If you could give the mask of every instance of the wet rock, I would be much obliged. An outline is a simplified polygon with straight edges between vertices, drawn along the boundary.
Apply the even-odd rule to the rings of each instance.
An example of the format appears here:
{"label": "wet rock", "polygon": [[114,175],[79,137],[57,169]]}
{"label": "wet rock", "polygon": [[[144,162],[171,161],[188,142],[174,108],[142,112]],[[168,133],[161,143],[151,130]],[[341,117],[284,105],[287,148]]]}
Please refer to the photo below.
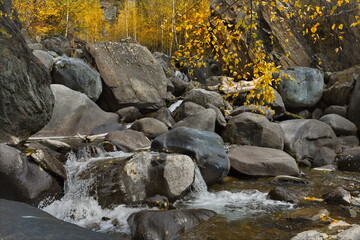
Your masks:
{"label": "wet rock", "polygon": [[290,239],[293,240],[321,240],[328,239],[329,236],[327,234],[318,232],[319,231],[313,230],[307,230],[309,231],[302,232],[298,234],[292,238]]}
{"label": "wet rock", "polygon": [[221,127],[225,127],[227,123],[227,122],[223,113],[220,109],[213,105],[209,104],[208,109],[212,109],[215,110],[216,114],[216,125]]}
{"label": "wet rock", "polygon": [[162,154],[144,152],[134,154],[132,157],[125,159],[110,159],[98,161],[87,167],[81,174],[83,179],[87,179],[94,178],[91,188],[91,192],[96,195],[101,206],[106,207],[121,204],[130,204],[134,202],[141,202],[148,198],[158,194],[166,197],[173,202],[189,189],[194,180],[195,165],[191,158],[185,155],[177,154]]}
{"label": "wet rock", "polygon": [[279,175],[275,177],[274,178],[271,182],[277,184],[281,184],[298,185],[308,185],[308,181],[302,178],[292,176],[284,175]]}
{"label": "wet rock", "polygon": [[340,145],[331,127],[321,121],[315,120],[295,119],[297,120],[288,120],[279,123],[285,133],[285,146],[284,150],[292,156],[298,161],[309,160],[313,167],[317,167],[332,164],[335,159],[335,153],[340,152]]}
{"label": "wet rock", "polygon": [[61,35],[54,35],[52,36],[46,37],[41,43],[47,50],[56,52],[59,56],[64,55],[70,55],[71,53],[71,45],[69,40],[63,36]]}
{"label": "wet rock", "polygon": [[46,197],[59,197],[62,192],[61,188],[54,178],[44,171],[36,164],[29,161],[26,156],[16,149],[8,146],[4,144],[0,144],[0,197],[11,200],[21,201],[36,205]]}
{"label": "wet rock", "polygon": [[232,168],[239,172],[243,174],[254,176],[273,176],[284,175],[299,176],[299,170],[294,158],[289,155],[281,150],[268,148],[264,148],[253,146],[241,146],[230,149],[228,154]]}
{"label": "wet rock", "polygon": [[215,133],[207,131],[203,131],[191,128],[179,127],[168,132],[154,139],[151,145],[151,149],[155,151],[162,151],[180,153],[186,154],[194,158],[201,171],[203,178],[207,184],[211,184],[224,178],[228,174],[230,167],[230,163],[225,151],[223,141],[221,137]]}
{"label": "wet rock", "polygon": [[99,42],[86,44],[86,48],[95,60],[98,69],[105,84],[103,93],[98,102],[103,109],[115,111],[123,107],[134,106],[141,110],[153,110],[158,109],[164,105],[163,97],[166,98],[167,88],[167,80],[160,64],[155,59],[147,48],[136,43],[126,42]]}
{"label": "wet rock", "polygon": [[52,75],[53,83],[58,84],[64,85],[73,90],[81,92],[87,95],[91,100],[96,101],[99,97],[102,91],[102,84],[101,80],[100,75],[96,70],[92,68],[85,62],[81,59],[77,58],[72,58],[63,56],[55,59],[54,70],[53,68]]}
{"label": "wet rock", "polygon": [[184,102],[189,102],[187,101],[193,102],[207,108],[209,104],[213,105],[219,108],[219,109],[223,109],[225,108],[225,104],[223,99],[221,95],[218,93],[201,89],[192,89],[185,95]]}
{"label": "wet rock", "polygon": [[151,207],[156,207],[162,210],[167,210],[169,207],[169,201],[166,197],[159,195],[155,195],[157,196],[150,197],[146,199],[144,201],[147,206],[153,208]]}
{"label": "wet rock", "polygon": [[356,135],[358,129],[357,128],[355,124],[343,117],[339,115],[335,114],[329,114],[322,116],[319,120],[329,125],[334,131],[337,136],[341,136]]}
{"label": "wet rock", "polygon": [[282,150],[284,146],[284,133],[281,127],[276,123],[272,123],[265,117],[261,115],[253,113],[246,113],[248,112],[237,115],[229,120],[227,125],[222,134],[224,141],[235,144],[248,145],[253,145],[257,146],[262,147],[274,148]]}
{"label": "wet rock", "polygon": [[139,150],[139,149],[150,148],[151,142],[142,132],[134,131],[135,130],[127,129],[129,130],[119,131],[115,131],[111,132],[105,137],[104,141],[108,141],[112,143],[112,144],[116,146],[117,150],[119,150],[127,152],[133,152]]}
{"label": "wet rock", "polygon": [[351,196],[350,193],[341,187],[338,187],[332,191],[328,193],[323,196],[324,201],[328,203],[328,204],[332,204],[339,205],[337,204],[346,205],[350,205],[350,200]]}
{"label": "wet rock", "polygon": [[68,144],[64,142],[58,140],[44,139],[45,140],[40,140],[40,142],[41,144],[46,146],[49,147],[49,148],[61,153],[64,154],[69,153],[67,152],[71,151],[72,147]]}
{"label": "wet rock", "polygon": [[347,114],[347,118],[351,121],[356,125],[359,130],[360,128],[360,113],[359,115],[360,109],[360,103],[359,105],[360,99],[360,73],[358,73],[358,75],[356,79],[356,82],[355,87],[354,87],[350,98],[348,111]]}
{"label": "wet rock", "polygon": [[48,70],[50,73],[53,68],[54,62],[55,62],[53,57],[48,53],[44,51],[40,50],[33,50],[33,52],[32,52],[41,62]]}
{"label": "wet rock", "polygon": [[323,224],[327,223],[323,221],[323,218],[329,216],[329,212],[325,209],[313,208],[300,208],[302,209],[295,210],[285,214],[284,217],[287,220],[296,223],[306,224],[311,225]]}
{"label": "wet rock", "polygon": [[148,116],[156,119],[162,122],[168,127],[172,127],[176,122],[172,116],[172,114],[168,108],[164,107],[152,114],[148,114],[150,115]]}
{"label": "wet rock", "polygon": [[0,94],[1,98],[0,105],[0,142],[12,142],[12,138],[17,138],[15,144],[27,138],[31,135],[43,128],[50,119],[53,109],[54,99],[50,87],[51,79],[49,73],[41,62],[32,54],[20,32],[20,23],[17,17],[13,13],[11,1],[7,0],[0,3],[0,12],[9,15],[0,17],[0,27],[1,31],[0,38]]}
{"label": "wet rock", "polygon": [[55,97],[55,103],[53,115],[49,123],[39,132],[34,136],[71,136],[78,134],[88,135],[91,134],[94,129],[99,126],[112,123],[118,123],[118,115],[114,113],[107,113],[102,110],[84,94],[72,90],[62,85],[55,84],[50,85]]}
{"label": "wet rock", "polygon": [[271,200],[276,200],[293,203],[297,203],[306,196],[304,192],[299,190],[296,190],[284,187],[277,187],[273,189],[268,193],[268,198],[273,199]]}
{"label": "wet rock", "polygon": [[356,66],[346,69],[342,71],[333,73],[330,75],[330,79],[324,91],[324,97],[325,101],[331,104],[337,105],[341,105],[348,104],[350,95],[353,90],[355,82],[356,77],[360,72],[360,65],[356,65]]}
{"label": "wet rock", "polygon": [[343,106],[336,105],[332,105],[325,109],[323,115],[332,114],[336,114],[341,116],[345,118],[346,118],[347,114],[347,108]]}
{"label": "wet rock", "polygon": [[120,121],[125,123],[129,123],[133,122],[141,117],[141,113],[140,112],[136,107],[132,106],[128,107],[127,107],[119,109],[116,113],[119,115]]}
{"label": "wet rock", "polygon": [[32,240],[36,239],[49,240],[61,239],[94,240],[125,240],[125,239],[108,235],[102,233],[98,233],[70,223],[62,221],[39,209],[24,203],[0,199],[0,214],[2,217],[0,224],[1,233],[0,234],[1,238],[11,240]]}
{"label": "wet rock", "polygon": [[167,132],[168,131],[168,127],[162,122],[156,119],[152,118],[145,118],[137,120],[132,124],[131,129],[142,132],[149,138],[151,139],[155,138],[160,135]]}
{"label": "wet rock", "polygon": [[203,209],[184,209],[182,210],[158,211],[144,211],[132,214],[128,219],[129,224],[131,229],[133,239],[142,240],[152,240],[159,239],[168,240],[175,239],[179,236],[186,231],[191,229],[197,225],[207,220],[216,215],[214,211]]}
{"label": "wet rock", "polygon": [[340,240],[351,240],[360,239],[360,225],[354,224],[351,228],[339,233],[339,234],[336,235],[337,238],[335,239]]}
{"label": "wet rock", "polygon": [[90,158],[94,158],[103,156],[107,153],[106,152],[103,148],[91,145],[84,145],[86,146],[81,146],[77,148],[75,152],[76,156],[76,158],[80,161],[86,161],[90,159]]}
{"label": "wet rock", "polygon": [[[46,147],[39,143],[33,142],[28,146],[27,150],[30,155],[31,159],[34,161],[46,171],[51,175],[61,179],[63,181],[67,178],[66,173],[66,171],[62,161],[60,159],[65,159],[65,156],[61,156],[61,154],[57,153],[54,152],[56,151],[52,151]],[[59,159],[57,157],[61,158]]]}
{"label": "wet rock", "polygon": [[200,130],[206,131],[210,131],[214,132],[215,130],[216,117],[217,117],[216,111],[212,109],[206,109],[201,111],[200,111],[195,114],[189,116],[182,120],[176,123],[173,127],[173,128],[182,127],[194,128]]}
{"label": "wet rock", "polygon": [[230,112],[230,116],[236,116],[242,113],[248,112],[257,114],[264,115],[267,119],[272,120],[274,115],[274,111],[263,106],[255,105],[244,105],[239,107],[238,107]]}
{"label": "wet rock", "polygon": [[176,121],[180,121],[184,119],[189,116],[193,115],[201,111],[206,109],[202,106],[198,104],[191,102],[184,102],[184,101],[179,105],[181,106],[177,107],[173,113],[174,118]]}
{"label": "wet rock", "polygon": [[339,156],[338,154],[336,158],[337,160],[338,169],[342,171],[356,172],[360,172],[360,147],[353,147],[355,148],[351,148],[344,150]]}
{"label": "wet rock", "polygon": [[311,107],[315,105],[321,98],[323,93],[324,81],[324,77],[322,73],[318,70],[313,68],[303,67],[294,67],[294,68],[279,72],[281,80],[280,84],[277,89],[282,97],[286,107],[288,108]]}

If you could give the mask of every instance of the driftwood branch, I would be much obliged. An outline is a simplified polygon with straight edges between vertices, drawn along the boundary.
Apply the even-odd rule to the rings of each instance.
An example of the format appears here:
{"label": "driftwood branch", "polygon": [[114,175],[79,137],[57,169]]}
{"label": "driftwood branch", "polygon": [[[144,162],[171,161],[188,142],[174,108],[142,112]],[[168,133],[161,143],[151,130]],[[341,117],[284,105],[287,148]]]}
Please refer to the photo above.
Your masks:
{"label": "driftwood branch", "polygon": [[220,79],[220,83],[214,86],[212,86],[206,87],[210,90],[219,90],[225,94],[232,94],[248,92],[256,88],[256,86],[260,80],[259,78],[251,81],[246,81],[242,80],[238,82],[234,82],[232,78],[227,77],[223,77]]}

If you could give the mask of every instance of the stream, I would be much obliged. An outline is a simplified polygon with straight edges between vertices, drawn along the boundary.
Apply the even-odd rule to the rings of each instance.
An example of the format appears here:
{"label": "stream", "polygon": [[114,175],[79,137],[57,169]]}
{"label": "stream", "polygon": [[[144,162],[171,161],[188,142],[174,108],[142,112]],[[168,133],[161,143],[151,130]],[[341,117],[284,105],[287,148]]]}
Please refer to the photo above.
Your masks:
{"label": "stream", "polygon": [[[360,223],[360,216],[349,217],[348,212],[340,206],[329,205],[319,202],[309,202],[296,205],[267,199],[267,193],[278,185],[273,182],[271,178],[232,177],[225,177],[224,182],[213,185],[209,190],[202,182],[196,184],[195,190],[173,204],[178,208],[202,208],[214,210],[218,215],[182,235],[179,239],[207,239],[216,240],[225,239],[229,240],[254,239],[289,239],[300,232],[315,228],[304,224],[293,223],[284,219],[283,215],[295,209],[306,207],[324,208],[328,210],[332,218],[350,223]],[[130,230],[126,219],[133,213],[148,208],[132,208],[124,205],[120,205],[112,209],[103,209],[94,198],[88,195],[90,181],[80,179],[79,174],[85,169],[87,164],[106,159],[127,157],[133,154],[120,152],[100,153],[100,157],[83,156],[79,158],[74,153],[70,153],[65,166],[67,171],[68,179],[65,184],[65,194],[62,199],[51,202],[44,200],[40,207],[45,211],[62,220],[67,221],[92,230],[122,236],[130,237]],[[320,198],[324,194],[338,186],[342,186],[350,190],[360,192],[360,174],[335,171],[319,171],[307,169],[301,169],[304,173],[304,179],[310,182],[306,185],[292,185],[291,187],[300,189],[310,197]]]}

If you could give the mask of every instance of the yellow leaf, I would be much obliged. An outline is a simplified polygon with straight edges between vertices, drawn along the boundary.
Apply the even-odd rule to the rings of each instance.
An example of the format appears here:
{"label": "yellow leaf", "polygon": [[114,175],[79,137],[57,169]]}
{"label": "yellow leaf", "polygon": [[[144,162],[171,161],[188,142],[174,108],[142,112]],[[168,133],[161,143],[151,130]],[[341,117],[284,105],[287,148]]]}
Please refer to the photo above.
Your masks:
{"label": "yellow leaf", "polygon": [[338,29],[342,30],[343,28],[343,24],[340,24],[338,27]]}
{"label": "yellow leaf", "polygon": [[337,24],[333,24],[331,28],[333,31],[335,29],[336,25]]}
{"label": "yellow leaf", "polygon": [[304,197],[304,200],[311,201],[323,202],[325,200],[323,199],[312,197]]}

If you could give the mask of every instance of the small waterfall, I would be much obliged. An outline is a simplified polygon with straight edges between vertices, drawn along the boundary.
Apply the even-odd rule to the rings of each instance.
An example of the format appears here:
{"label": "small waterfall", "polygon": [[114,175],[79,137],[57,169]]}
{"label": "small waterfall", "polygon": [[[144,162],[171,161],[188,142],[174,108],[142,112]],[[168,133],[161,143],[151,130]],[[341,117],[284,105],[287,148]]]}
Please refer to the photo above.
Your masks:
{"label": "small waterfall", "polygon": [[173,104],[168,108],[170,112],[174,112],[176,108],[180,106],[183,101],[184,100],[179,100]]}
{"label": "small waterfall", "polygon": [[65,167],[67,171],[67,180],[65,184],[65,196],[60,200],[55,201],[48,205],[43,201],[41,209],[62,220],[76,224],[80,226],[107,233],[112,232],[129,234],[130,232],[127,222],[127,218],[133,213],[144,209],[138,208],[128,208],[123,205],[120,205],[112,209],[104,209],[100,206],[95,198],[89,195],[89,187],[92,181],[79,179],[79,174],[85,170],[88,164],[101,160],[122,157],[127,157],[132,155],[131,153],[117,152],[113,152],[107,153],[97,152],[97,157],[89,158],[89,149],[82,149],[81,154],[69,153]]}

